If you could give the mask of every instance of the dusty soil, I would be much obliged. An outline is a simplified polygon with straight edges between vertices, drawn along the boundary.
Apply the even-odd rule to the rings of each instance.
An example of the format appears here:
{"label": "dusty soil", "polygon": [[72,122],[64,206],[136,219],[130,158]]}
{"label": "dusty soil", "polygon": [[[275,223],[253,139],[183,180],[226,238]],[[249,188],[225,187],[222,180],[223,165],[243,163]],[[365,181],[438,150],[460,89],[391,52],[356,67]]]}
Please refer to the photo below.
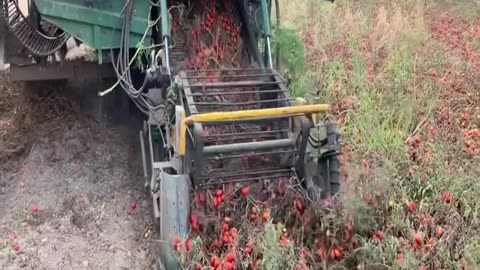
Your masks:
{"label": "dusty soil", "polygon": [[[23,154],[16,155],[2,161],[0,177],[0,269],[151,269],[153,264],[153,248],[155,230],[152,224],[150,201],[143,187],[137,145],[132,134],[138,134],[136,129],[125,126],[107,127],[77,113],[73,112],[66,115],[48,120],[28,131],[28,142],[24,147]],[[4,113],[1,119],[4,123],[8,114]],[[132,202],[137,205],[132,211]]]}

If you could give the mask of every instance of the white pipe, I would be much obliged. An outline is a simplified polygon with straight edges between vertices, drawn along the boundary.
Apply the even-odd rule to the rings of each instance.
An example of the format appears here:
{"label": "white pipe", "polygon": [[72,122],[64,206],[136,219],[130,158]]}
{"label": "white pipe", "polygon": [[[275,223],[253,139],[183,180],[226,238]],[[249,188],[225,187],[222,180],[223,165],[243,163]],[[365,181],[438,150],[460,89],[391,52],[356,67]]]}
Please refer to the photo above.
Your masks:
{"label": "white pipe", "polygon": [[170,76],[171,76],[170,62],[169,55],[169,46],[168,39],[166,36],[164,40],[165,48],[165,55],[167,71]]}
{"label": "white pipe", "polygon": [[269,64],[270,68],[274,69],[273,68],[273,62],[272,58],[271,45],[270,37],[267,36],[267,46],[269,58]]}

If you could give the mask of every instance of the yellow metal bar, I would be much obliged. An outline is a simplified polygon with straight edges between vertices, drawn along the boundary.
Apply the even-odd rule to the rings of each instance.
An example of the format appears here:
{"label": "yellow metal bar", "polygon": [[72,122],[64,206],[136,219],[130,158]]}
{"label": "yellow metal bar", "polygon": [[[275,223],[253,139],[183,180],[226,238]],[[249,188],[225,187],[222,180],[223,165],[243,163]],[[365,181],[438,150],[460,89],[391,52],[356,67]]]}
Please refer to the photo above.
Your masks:
{"label": "yellow metal bar", "polygon": [[190,125],[196,122],[206,123],[211,122],[234,120],[257,118],[272,117],[285,116],[297,114],[313,114],[328,111],[331,109],[329,104],[318,104],[316,105],[305,105],[288,107],[276,108],[249,110],[236,111],[228,112],[214,112],[210,113],[198,114],[187,117],[184,121],[186,125]]}

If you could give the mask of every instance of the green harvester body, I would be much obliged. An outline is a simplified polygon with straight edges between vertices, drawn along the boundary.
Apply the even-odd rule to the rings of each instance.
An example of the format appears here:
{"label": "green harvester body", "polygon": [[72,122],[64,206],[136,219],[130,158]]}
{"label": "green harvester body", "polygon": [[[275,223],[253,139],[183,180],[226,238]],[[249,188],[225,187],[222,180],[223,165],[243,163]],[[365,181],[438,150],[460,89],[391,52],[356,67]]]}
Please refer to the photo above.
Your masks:
{"label": "green harvester body", "polygon": [[[96,0],[34,0],[36,7],[43,18],[60,27],[66,32],[96,50],[101,57],[103,50],[118,49],[122,26],[121,14],[125,1],[109,0],[100,1]],[[148,27],[151,8],[150,1],[135,1],[135,15],[131,22],[130,37],[130,47],[135,48],[143,41],[148,44],[151,39],[151,28]]]}

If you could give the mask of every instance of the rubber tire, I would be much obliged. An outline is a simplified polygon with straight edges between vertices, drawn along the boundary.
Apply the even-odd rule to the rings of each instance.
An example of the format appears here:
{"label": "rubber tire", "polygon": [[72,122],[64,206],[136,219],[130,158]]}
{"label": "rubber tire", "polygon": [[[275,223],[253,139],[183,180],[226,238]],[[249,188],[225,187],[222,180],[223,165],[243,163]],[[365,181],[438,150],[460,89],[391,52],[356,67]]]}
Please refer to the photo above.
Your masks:
{"label": "rubber tire", "polygon": [[318,164],[321,168],[324,175],[323,177],[319,176],[319,177],[323,178],[318,180],[323,181],[323,186],[328,187],[324,190],[331,195],[336,195],[340,190],[341,185],[340,180],[340,168],[338,159],[338,155],[332,155],[327,158],[322,159]]}

